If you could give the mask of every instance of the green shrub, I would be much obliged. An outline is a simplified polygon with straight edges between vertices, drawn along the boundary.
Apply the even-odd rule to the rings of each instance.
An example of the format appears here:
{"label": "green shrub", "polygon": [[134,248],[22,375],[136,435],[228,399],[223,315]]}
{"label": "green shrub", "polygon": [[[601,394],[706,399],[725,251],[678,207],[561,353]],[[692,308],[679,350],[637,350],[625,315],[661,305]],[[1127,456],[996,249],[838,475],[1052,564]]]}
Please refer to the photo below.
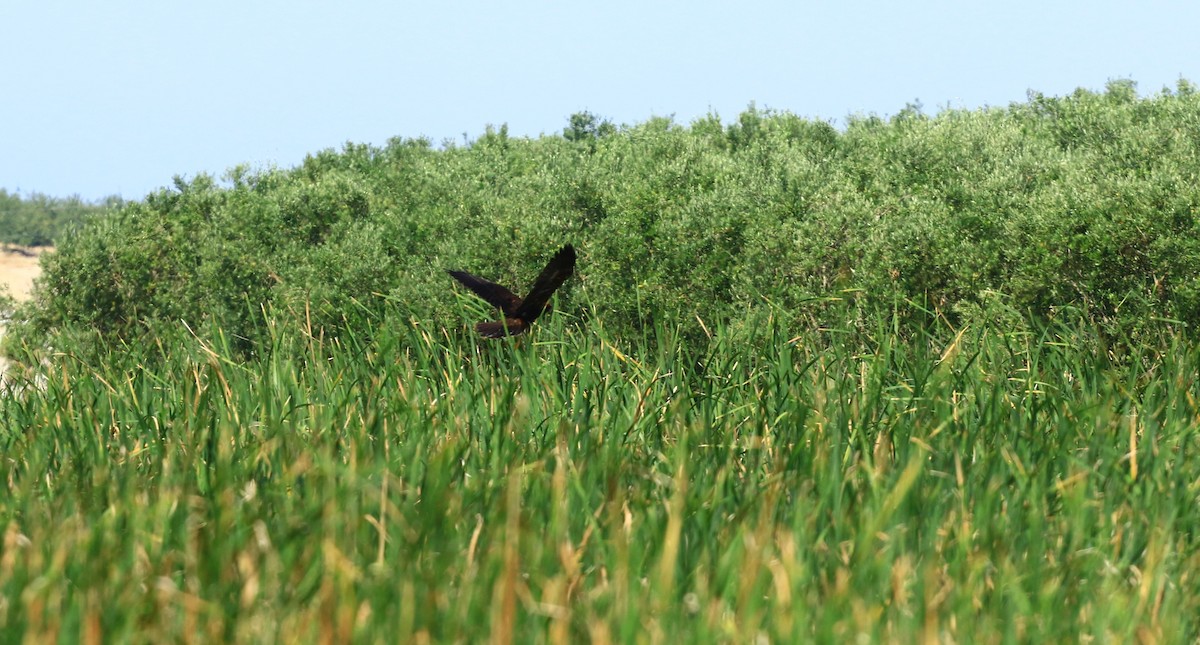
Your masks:
{"label": "green shrub", "polygon": [[394,139],[382,148],[358,145],[316,153],[295,170],[230,170],[225,188],[204,175],[130,204],[61,245],[32,304],[18,315],[22,339],[43,344],[70,325],[87,325],[108,336],[130,339],[159,322],[219,322],[250,348],[263,337],[262,306],[290,312],[331,335],[390,313],[438,326],[464,327],[456,290],[443,271],[450,267],[471,270],[523,291],[551,252],[568,241],[580,247],[579,276],[560,293],[560,308],[582,320],[586,302],[617,335],[637,334],[657,321],[682,323],[690,343],[701,339],[703,324],[745,327],[766,313],[788,319],[798,332],[850,316],[862,327],[883,325],[913,330],[935,323],[947,333],[983,316],[998,302],[1028,321],[1073,315],[1113,339],[1133,339],[1182,324],[1191,330],[1200,312],[1200,245],[1195,214],[1200,206],[1200,100],[1188,84],[1140,99],[1128,82],[1114,82],[1102,94],[1081,90],[1061,99],[1032,94],[1026,103],[973,111],[947,110],[930,117],[911,105],[891,120],[855,116],[840,133],[829,124],[752,107],[727,127],[713,114],[687,127],[662,117],[620,128],[587,113],[574,116],[563,135],[524,139],[493,128],[468,145],[433,148],[428,141]]}
{"label": "green shrub", "polygon": [[81,226],[92,217],[102,214],[123,204],[121,198],[114,196],[97,203],[88,203],[76,196],[65,198],[56,198],[37,193],[24,198],[0,188],[0,243],[28,246],[50,246],[65,235]]}

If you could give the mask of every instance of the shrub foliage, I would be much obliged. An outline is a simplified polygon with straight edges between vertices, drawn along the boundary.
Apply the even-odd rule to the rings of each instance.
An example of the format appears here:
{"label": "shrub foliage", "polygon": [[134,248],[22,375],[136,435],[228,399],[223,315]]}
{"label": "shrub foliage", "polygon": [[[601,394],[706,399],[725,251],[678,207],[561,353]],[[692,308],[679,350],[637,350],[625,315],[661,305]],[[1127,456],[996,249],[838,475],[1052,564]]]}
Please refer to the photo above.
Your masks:
{"label": "shrub foliage", "polygon": [[37,192],[24,198],[0,188],[0,243],[28,246],[48,246],[84,223],[90,217],[119,206],[123,203],[120,197],[109,197],[99,203],[89,203],[76,196],[65,198],[54,198]]}
{"label": "shrub foliage", "polygon": [[1131,82],[1115,80],[1102,92],[1080,91],[1058,98],[1032,93],[1024,103],[972,111],[946,110],[930,117],[913,105],[892,118],[852,116],[845,128],[752,106],[727,126],[714,114],[685,126],[663,117],[620,128],[587,113],[573,116],[562,136],[515,138],[493,127],[468,145],[435,147],[423,139],[394,139],[382,147],[351,144],[312,155],[294,170],[233,168],[222,183],[203,175],[151,194],[69,239],[47,262],[41,289],[16,333],[34,345],[54,344],[54,336],[77,324],[126,341],[162,324],[217,322],[251,350],[265,334],[263,305],[336,336],[366,315],[387,314],[449,326],[462,324],[457,297],[444,268],[473,269],[521,289],[549,254],[567,240],[581,247],[580,280],[569,283],[559,308],[582,313],[584,298],[617,334],[635,332],[658,318],[744,328],[768,314],[790,320],[798,331],[850,314],[868,327],[881,318],[903,329],[939,318],[951,327],[1004,315],[1018,325],[1037,319],[1080,318],[1111,337],[1132,339],[1200,317],[1200,183],[1200,100],[1190,83],[1139,98]]}

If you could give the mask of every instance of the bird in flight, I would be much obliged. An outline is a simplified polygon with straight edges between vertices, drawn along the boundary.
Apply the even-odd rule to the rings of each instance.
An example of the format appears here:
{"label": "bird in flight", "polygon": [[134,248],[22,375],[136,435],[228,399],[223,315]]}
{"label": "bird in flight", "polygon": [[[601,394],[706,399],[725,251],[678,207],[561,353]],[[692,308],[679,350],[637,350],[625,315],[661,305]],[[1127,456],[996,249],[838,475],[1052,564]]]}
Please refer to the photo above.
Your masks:
{"label": "bird in flight", "polygon": [[545,311],[550,309],[549,301],[552,295],[573,272],[577,253],[569,243],[556,253],[539,275],[525,298],[520,298],[505,287],[462,271],[447,271],[450,275],[487,302],[500,309],[503,315],[500,321],[478,323],[475,328],[481,336],[488,338],[499,338],[510,335],[514,336],[526,332],[534,321]]}

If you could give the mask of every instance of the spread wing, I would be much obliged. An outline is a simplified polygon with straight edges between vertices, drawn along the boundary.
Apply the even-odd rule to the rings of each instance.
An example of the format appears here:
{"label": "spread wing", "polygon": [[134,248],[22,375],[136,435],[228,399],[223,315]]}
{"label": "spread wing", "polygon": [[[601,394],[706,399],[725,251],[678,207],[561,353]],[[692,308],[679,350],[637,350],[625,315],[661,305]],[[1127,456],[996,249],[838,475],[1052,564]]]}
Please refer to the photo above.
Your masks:
{"label": "spread wing", "polygon": [[514,316],[527,324],[531,323],[540,316],[550,298],[566,279],[572,275],[575,266],[576,254],[573,246],[568,244],[559,251],[550,261],[537,278],[524,300],[520,302]]}
{"label": "spread wing", "polygon": [[521,299],[505,287],[462,271],[448,271],[449,274],[488,303],[498,308],[507,316],[513,316],[522,303]]}

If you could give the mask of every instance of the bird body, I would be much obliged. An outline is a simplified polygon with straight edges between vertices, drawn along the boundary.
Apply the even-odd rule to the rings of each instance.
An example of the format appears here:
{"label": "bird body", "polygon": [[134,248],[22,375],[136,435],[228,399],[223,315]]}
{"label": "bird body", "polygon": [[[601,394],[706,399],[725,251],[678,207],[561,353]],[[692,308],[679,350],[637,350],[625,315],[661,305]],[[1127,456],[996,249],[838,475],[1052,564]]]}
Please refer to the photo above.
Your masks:
{"label": "bird body", "polygon": [[530,325],[521,319],[513,318],[505,318],[504,320],[493,322],[482,322],[476,324],[476,331],[482,336],[486,338],[499,338],[509,335],[513,336],[522,334],[528,330]]}
{"label": "bird body", "polygon": [[549,300],[553,294],[573,272],[576,258],[576,254],[572,245],[568,244],[558,251],[538,276],[526,297],[522,299],[505,287],[462,271],[447,271],[450,275],[477,295],[500,310],[504,317],[499,321],[477,323],[476,329],[480,335],[489,338],[519,335],[527,331],[533,322],[550,308]]}

